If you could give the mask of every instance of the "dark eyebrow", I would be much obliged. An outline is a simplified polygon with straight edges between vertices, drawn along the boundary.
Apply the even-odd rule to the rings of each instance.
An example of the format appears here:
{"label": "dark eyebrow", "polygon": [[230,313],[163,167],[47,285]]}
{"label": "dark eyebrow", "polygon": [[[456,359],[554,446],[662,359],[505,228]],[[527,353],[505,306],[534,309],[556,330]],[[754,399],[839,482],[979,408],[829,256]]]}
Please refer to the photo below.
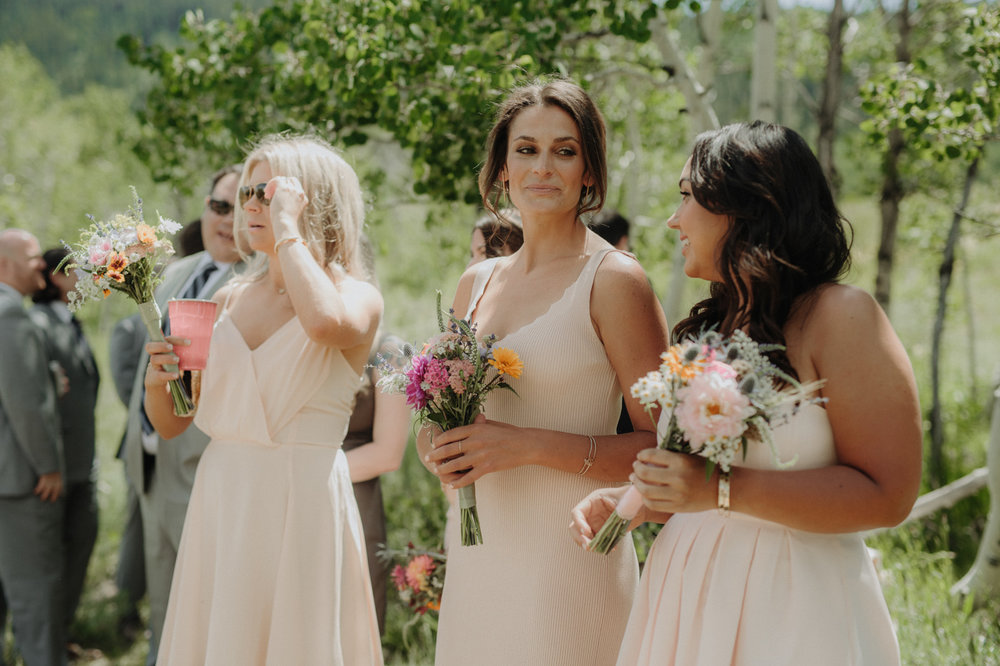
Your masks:
{"label": "dark eyebrow", "polygon": [[684,185],[682,184],[686,182],[691,183],[691,179],[689,178],[680,178],[678,184],[679,186]]}
{"label": "dark eyebrow", "polygon": [[[557,137],[554,141],[554,143],[558,143],[567,142],[571,141],[580,144],[580,140],[573,136],[566,136],[564,137]],[[513,139],[514,141],[523,140],[534,142],[538,140],[531,136],[527,135],[519,135]]]}

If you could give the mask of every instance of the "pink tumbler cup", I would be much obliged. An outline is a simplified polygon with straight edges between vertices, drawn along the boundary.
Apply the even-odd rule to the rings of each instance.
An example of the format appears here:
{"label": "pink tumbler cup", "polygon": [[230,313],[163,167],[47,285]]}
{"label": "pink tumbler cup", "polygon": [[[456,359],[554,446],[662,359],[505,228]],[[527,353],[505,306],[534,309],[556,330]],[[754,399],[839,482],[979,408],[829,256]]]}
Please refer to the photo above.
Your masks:
{"label": "pink tumbler cup", "polygon": [[211,337],[216,316],[217,304],[213,301],[193,299],[175,299],[168,301],[168,307],[171,335],[187,338],[191,341],[190,346],[175,346],[174,351],[179,358],[179,370],[203,370],[206,365]]}

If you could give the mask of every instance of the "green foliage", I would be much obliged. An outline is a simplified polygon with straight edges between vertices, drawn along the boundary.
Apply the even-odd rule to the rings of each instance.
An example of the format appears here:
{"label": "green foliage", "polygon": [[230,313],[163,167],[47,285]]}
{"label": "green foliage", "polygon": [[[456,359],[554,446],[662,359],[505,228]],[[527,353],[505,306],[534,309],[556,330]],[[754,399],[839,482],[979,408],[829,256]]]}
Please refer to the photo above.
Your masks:
{"label": "green foliage", "polygon": [[132,63],[149,71],[157,78],[141,116],[146,132],[136,148],[158,178],[184,184],[204,153],[239,158],[248,140],[265,133],[312,128],[343,145],[365,143],[374,127],[386,132],[410,153],[414,192],[451,200],[478,201],[472,169],[480,160],[486,131],[492,121],[490,103],[521,78],[569,70],[562,47],[590,35],[612,33],[640,43],[649,37],[647,22],[659,11],[653,2],[562,0],[542,4],[510,0],[484,4],[469,0],[444,3],[414,1],[403,3],[386,0],[287,0],[258,12],[234,11],[229,21],[208,20],[199,12],[188,12],[181,28],[182,45],[176,48],[145,44],[136,36],[124,37],[118,42]]}
{"label": "green foliage", "polygon": [[937,161],[959,159],[968,163],[979,156],[987,142],[1000,138],[997,124],[1000,120],[1000,8],[983,3],[966,11],[966,25],[953,48],[965,70],[944,83],[940,82],[929,60],[920,58],[904,66],[895,64],[885,76],[871,80],[862,90],[864,110],[873,117],[865,126],[873,141],[882,143],[893,128],[902,131],[911,149],[925,151]]}
{"label": "green foliage", "polygon": [[[116,39],[125,32],[137,32],[147,39],[175,43],[177,29],[184,12],[195,4],[192,0],[158,0],[154,2],[135,2],[123,0],[88,0],[84,2],[69,2],[65,0],[3,0],[0,24],[0,43],[14,43],[24,45],[39,60],[60,91],[66,94],[79,94],[89,83],[129,90],[147,84],[142,72],[128,67],[123,54],[115,46]],[[223,16],[232,9],[233,0],[197,0],[197,5],[209,16]],[[239,0],[243,6],[260,8],[270,4],[270,0]]]}
{"label": "green foliage", "polygon": [[903,664],[915,666],[935,665],[939,666],[1000,663],[1000,626],[997,622],[1000,606],[997,600],[988,601],[982,608],[975,610],[971,598],[963,599],[950,595],[950,588],[957,581],[949,554],[945,552],[926,552],[919,538],[914,538],[907,532],[891,534],[874,539],[869,543],[882,554],[882,587],[896,627]]}

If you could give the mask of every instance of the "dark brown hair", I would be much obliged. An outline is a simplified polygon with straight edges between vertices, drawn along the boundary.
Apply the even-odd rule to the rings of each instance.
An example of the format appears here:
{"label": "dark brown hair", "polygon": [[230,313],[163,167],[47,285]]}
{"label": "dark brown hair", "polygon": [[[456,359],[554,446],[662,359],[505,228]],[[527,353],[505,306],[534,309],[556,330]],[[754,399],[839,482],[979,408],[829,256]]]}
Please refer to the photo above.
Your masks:
{"label": "dark brown hair", "polygon": [[[743,327],[751,338],[760,343],[785,344],[784,328],[794,308],[800,306],[818,286],[839,280],[850,267],[851,227],[837,209],[821,167],[805,140],[792,129],[760,121],[730,125],[698,136],[691,158],[691,191],[696,201],[710,212],[728,217],[732,222],[723,239],[719,255],[721,282],[712,282],[709,297],[693,306],[688,317],[677,324],[672,332],[677,340],[712,326],[725,336]],[[772,361],[794,377],[795,373],[783,351],[771,354]]]}
{"label": "dark brown hair", "polygon": [[581,150],[586,172],[593,184],[582,188],[577,214],[600,210],[604,202],[607,189],[606,134],[603,116],[586,92],[576,83],[562,79],[536,81],[513,89],[499,106],[495,123],[487,138],[487,159],[479,174],[479,190],[485,207],[496,214],[503,205],[501,201],[504,193],[501,177],[506,166],[510,127],[519,113],[527,108],[538,106],[552,106],[562,109],[574,120],[581,136]]}

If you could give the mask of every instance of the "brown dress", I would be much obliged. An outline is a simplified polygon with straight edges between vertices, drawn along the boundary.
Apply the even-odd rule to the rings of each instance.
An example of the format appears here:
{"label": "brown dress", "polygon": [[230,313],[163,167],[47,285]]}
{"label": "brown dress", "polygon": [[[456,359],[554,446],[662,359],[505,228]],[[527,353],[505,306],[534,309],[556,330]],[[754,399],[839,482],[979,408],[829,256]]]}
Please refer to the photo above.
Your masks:
{"label": "brown dress", "polygon": [[[363,526],[369,570],[380,632],[385,631],[387,564],[378,557],[378,551],[386,542],[386,522],[379,477],[352,484]],[[394,336],[382,335],[376,344],[355,399],[355,406],[349,422],[348,429],[342,448],[346,452],[372,441],[375,412],[375,391],[372,365],[378,363],[378,354],[394,355],[399,353],[404,341]]]}

